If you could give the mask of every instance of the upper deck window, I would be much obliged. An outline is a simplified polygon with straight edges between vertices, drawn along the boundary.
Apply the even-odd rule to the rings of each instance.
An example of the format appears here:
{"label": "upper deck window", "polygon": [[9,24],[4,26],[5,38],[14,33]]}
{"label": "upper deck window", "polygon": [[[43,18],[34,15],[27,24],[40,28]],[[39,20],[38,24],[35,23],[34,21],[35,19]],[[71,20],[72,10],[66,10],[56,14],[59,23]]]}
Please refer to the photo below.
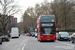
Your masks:
{"label": "upper deck window", "polygon": [[55,16],[41,16],[41,22],[55,22],[54,17]]}

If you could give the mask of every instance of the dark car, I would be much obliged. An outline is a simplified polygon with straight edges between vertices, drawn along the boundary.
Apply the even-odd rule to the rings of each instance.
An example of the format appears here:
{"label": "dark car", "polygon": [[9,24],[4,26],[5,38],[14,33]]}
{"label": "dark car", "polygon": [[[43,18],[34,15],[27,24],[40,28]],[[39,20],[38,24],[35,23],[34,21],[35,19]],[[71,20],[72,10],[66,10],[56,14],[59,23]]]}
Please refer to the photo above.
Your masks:
{"label": "dark car", "polygon": [[74,43],[75,41],[75,33],[73,33],[71,37],[72,43]]}
{"label": "dark car", "polygon": [[10,41],[8,36],[6,35],[2,35],[4,36],[0,36],[2,37],[2,41]]}
{"label": "dark car", "polygon": [[0,36],[0,44],[2,44],[2,38]]}
{"label": "dark car", "polygon": [[60,40],[66,40],[70,41],[70,36],[68,32],[59,32],[58,35],[58,40],[62,41]]}

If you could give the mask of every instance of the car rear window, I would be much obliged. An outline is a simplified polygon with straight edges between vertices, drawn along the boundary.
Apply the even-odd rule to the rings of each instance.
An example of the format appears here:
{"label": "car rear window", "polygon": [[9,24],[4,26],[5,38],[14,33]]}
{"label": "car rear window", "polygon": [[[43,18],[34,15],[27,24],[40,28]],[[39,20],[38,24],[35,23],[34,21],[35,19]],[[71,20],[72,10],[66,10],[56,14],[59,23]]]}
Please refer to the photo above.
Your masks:
{"label": "car rear window", "polygon": [[9,37],[7,35],[5,36],[0,36],[3,37]]}
{"label": "car rear window", "polygon": [[69,33],[67,32],[60,32],[61,35],[69,35]]}

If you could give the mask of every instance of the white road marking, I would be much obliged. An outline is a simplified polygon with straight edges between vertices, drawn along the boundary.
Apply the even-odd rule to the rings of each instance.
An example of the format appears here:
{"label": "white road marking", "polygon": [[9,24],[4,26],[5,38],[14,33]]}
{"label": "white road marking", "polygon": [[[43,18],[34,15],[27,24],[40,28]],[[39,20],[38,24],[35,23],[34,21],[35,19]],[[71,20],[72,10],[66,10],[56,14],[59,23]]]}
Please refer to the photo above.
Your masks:
{"label": "white road marking", "polygon": [[25,47],[28,40],[29,39],[27,39],[22,49],[23,50],[24,50],[24,46]]}
{"label": "white road marking", "polygon": [[61,42],[57,41],[60,43],[71,46],[75,46],[75,45],[66,43],[65,42]]}
{"label": "white road marking", "polygon": [[[59,41],[57,42],[65,45],[63,46],[54,46],[54,48],[59,48],[70,49],[75,49],[75,45],[71,44],[68,44],[64,42],[59,42]],[[66,45],[68,46],[65,46]]]}

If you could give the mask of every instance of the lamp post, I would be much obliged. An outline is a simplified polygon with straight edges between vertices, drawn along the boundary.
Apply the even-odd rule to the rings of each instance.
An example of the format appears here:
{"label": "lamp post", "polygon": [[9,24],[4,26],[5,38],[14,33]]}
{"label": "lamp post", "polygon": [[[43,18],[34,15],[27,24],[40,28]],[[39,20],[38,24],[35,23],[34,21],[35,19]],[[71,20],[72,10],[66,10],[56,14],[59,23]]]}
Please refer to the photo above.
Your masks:
{"label": "lamp post", "polygon": [[64,0],[64,10],[65,22],[65,31],[66,29],[66,0]]}
{"label": "lamp post", "polygon": [[11,30],[11,22],[10,24],[11,20],[10,22],[10,16],[8,16],[8,30]]}

